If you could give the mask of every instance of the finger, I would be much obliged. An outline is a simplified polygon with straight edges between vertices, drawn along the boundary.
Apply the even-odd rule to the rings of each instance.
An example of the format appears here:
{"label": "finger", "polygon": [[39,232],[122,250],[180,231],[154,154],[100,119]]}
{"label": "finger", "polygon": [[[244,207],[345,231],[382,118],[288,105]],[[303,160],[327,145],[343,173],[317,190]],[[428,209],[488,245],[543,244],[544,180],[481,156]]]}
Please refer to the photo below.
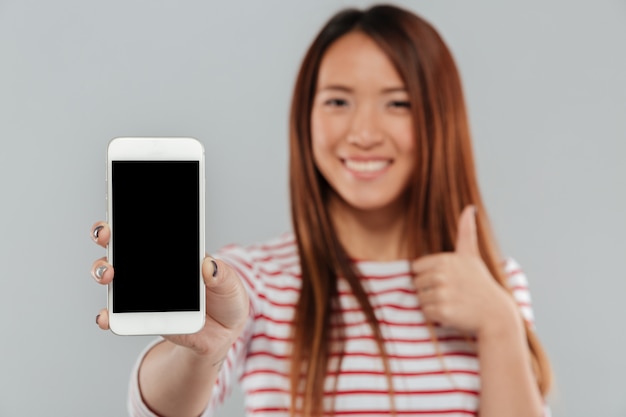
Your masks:
{"label": "finger", "polygon": [[92,266],[91,270],[91,274],[94,280],[99,283],[105,285],[109,284],[112,280],[114,275],[114,271],[113,266],[108,263],[105,257],[103,257],[95,261]]}
{"label": "finger", "polygon": [[436,268],[440,263],[445,261],[447,254],[443,253],[427,255],[421,257],[411,263],[411,269],[414,274],[417,275],[425,273]]}
{"label": "finger", "polygon": [[427,288],[419,292],[417,296],[418,298],[419,303],[422,309],[426,307],[431,305],[436,304],[437,300],[436,291],[432,290],[434,289]]}
{"label": "finger", "polygon": [[104,330],[108,330],[109,328],[109,323],[108,310],[104,309],[102,309],[98,315],[96,317],[96,323],[100,329]]}
{"label": "finger", "polygon": [[478,245],[476,222],[476,207],[472,205],[468,205],[464,209],[459,219],[457,239],[455,248],[456,253],[481,256]]}
{"label": "finger", "polygon": [[440,286],[444,284],[445,278],[441,273],[437,272],[428,272],[422,274],[418,276],[414,279],[414,284],[416,289],[418,293],[425,290],[438,288]]}
{"label": "finger", "polygon": [[429,286],[431,287],[426,287],[419,290],[417,295],[419,300],[422,304],[427,304],[440,303],[444,301],[446,297],[447,291],[444,286]]}
{"label": "finger", "polygon": [[440,307],[435,303],[422,304],[422,313],[425,319],[429,322],[438,324],[442,322],[442,316]]}
{"label": "finger", "polygon": [[225,327],[231,328],[237,324],[242,323],[242,318],[248,316],[249,302],[247,292],[243,286],[238,274],[231,266],[220,260],[217,260],[211,257],[206,257],[203,262],[202,269],[203,277],[206,287],[206,314]]}
{"label": "finger", "polygon": [[91,229],[91,239],[99,245],[106,248],[109,242],[110,236],[110,229],[107,223],[103,222],[96,222]]}

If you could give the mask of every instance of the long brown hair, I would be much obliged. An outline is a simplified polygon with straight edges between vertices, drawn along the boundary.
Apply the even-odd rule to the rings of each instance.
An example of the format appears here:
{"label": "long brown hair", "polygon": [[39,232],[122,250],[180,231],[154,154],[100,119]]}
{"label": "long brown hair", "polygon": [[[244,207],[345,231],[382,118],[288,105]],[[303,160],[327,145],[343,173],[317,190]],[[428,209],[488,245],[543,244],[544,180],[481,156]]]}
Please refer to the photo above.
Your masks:
{"label": "long brown hair", "polygon": [[[328,47],[342,36],[352,31],[359,31],[373,39],[394,65],[404,82],[410,98],[417,150],[416,168],[408,188],[407,229],[416,232],[407,236],[410,258],[415,259],[425,253],[436,253],[454,250],[458,219],[463,207],[472,204],[476,206],[478,240],[482,259],[497,282],[508,290],[507,279],[502,267],[502,260],[480,195],[472,153],[470,132],[460,78],[452,56],[439,34],[429,23],[412,13],[397,7],[384,5],[363,10],[346,9],[333,16],[316,37],[305,56],[296,80],[290,115],[290,184],[292,219],[300,256],[302,285],[293,323],[293,348],[291,360],[291,415],[318,416],[324,412],[324,390],[327,374],[334,374],[336,387],[343,352],[341,322],[337,281],[340,276],[348,282],[370,325],[379,348],[389,383],[391,379],[383,338],[371,304],[355,270],[333,227],[327,204],[330,187],[315,166],[311,146],[311,113],[320,63]],[[551,379],[549,362],[536,336],[527,323],[526,334],[537,382],[542,395],[547,393]],[[329,359],[333,353],[340,358],[331,368]]]}

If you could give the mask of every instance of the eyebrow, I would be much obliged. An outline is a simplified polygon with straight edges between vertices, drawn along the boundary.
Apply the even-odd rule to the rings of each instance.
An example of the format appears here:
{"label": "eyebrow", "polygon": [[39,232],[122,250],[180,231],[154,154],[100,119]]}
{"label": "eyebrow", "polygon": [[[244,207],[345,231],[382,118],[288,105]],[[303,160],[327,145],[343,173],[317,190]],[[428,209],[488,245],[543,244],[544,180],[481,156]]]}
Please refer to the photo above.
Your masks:
{"label": "eyebrow", "polygon": [[[349,93],[353,92],[353,89],[344,85],[328,85],[321,88],[317,91],[340,91],[344,92]],[[390,87],[382,89],[382,93],[386,93],[403,92],[405,93],[409,91],[404,87]]]}

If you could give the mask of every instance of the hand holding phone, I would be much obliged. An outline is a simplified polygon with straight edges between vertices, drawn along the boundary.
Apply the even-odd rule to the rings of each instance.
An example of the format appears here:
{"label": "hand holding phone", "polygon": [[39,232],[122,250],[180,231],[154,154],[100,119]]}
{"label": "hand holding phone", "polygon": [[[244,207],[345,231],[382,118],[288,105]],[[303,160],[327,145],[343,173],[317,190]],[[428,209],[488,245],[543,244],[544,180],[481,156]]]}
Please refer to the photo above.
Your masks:
{"label": "hand holding phone", "polygon": [[[172,335],[162,335],[165,339],[177,345],[189,348],[199,354],[223,358],[226,351],[242,331],[249,314],[249,298],[238,274],[231,266],[221,261],[207,256],[203,259],[202,274],[206,289],[205,293],[206,319],[202,330],[194,334]],[[105,285],[110,285],[114,279],[115,271],[105,258],[99,258],[92,264],[91,273],[98,283]],[[92,240],[103,248],[107,248],[110,241],[111,231],[109,225],[105,222],[96,222],[91,229]],[[105,308],[100,311],[96,318],[96,324],[103,330],[109,330],[109,310]],[[158,225],[155,229],[155,234],[160,234]],[[101,273],[97,272],[100,268]]]}
{"label": "hand holding phone", "polygon": [[[113,226],[119,237],[119,218],[114,215],[117,209],[111,209],[111,194],[109,194],[109,219],[112,227],[106,222],[98,222],[92,227],[91,234],[94,241],[116,255],[109,259],[103,258],[96,260],[92,267],[92,275],[100,284],[109,286],[109,308],[101,310],[96,319],[97,326],[106,331],[111,323],[122,334],[162,333],[165,341],[154,346],[142,360],[139,374],[142,396],[146,401],[167,414],[180,412],[179,406],[168,397],[163,396],[164,390],[173,394],[175,398],[185,397],[184,403],[194,409],[193,399],[198,400],[190,390],[207,393],[214,384],[220,368],[230,348],[240,335],[248,320],[250,305],[248,294],[237,272],[225,262],[201,255],[200,274],[203,285],[201,305],[205,306],[206,311],[200,331],[190,334],[167,334],[172,333],[183,333],[177,323],[182,316],[166,317],[171,314],[179,311],[152,312],[110,313],[115,306],[114,300],[120,300],[118,292],[111,295],[119,277],[118,269],[124,266],[119,264],[114,268],[111,263],[122,256],[115,248]],[[159,219],[144,230],[143,237],[136,242],[154,248],[153,254],[139,262],[133,261],[135,266],[148,272],[149,279],[165,256],[168,245],[162,244],[165,234],[164,219]],[[165,317],[167,322],[166,327],[152,322],[160,317]],[[161,378],[165,375],[178,374],[179,378],[173,382],[170,378]],[[144,176],[144,182],[154,180],[154,175]],[[122,320],[115,324],[115,315],[122,315]],[[204,401],[202,394],[198,407],[203,407]],[[191,387],[184,381],[195,380]],[[161,197],[151,196],[151,200],[157,200]],[[186,319],[183,326],[189,326]],[[186,371],[179,375],[181,369]],[[154,330],[155,326],[162,330]]]}

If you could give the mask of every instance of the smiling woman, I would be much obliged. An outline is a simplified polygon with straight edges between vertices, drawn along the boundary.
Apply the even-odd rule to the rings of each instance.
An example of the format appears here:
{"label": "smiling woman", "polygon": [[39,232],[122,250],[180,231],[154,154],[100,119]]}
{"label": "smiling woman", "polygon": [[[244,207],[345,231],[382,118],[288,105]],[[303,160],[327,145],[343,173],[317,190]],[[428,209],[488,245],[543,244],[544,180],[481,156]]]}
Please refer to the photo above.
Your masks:
{"label": "smiling woman", "polygon": [[[130,410],[135,416],[173,415],[186,416],[209,415],[222,402],[235,377],[239,377],[246,397],[246,413],[251,416],[414,415],[513,417],[540,416],[550,383],[550,366],[532,329],[532,313],[524,274],[512,259],[503,259],[496,245],[478,187],[461,84],[452,56],[434,28],[420,17],[394,6],[375,6],[364,11],[351,9],[336,14],[322,29],[307,51],[295,84],[290,121],[290,182],[293,231],[261,245],[225,247],[215,259],[208,256],[203,265],[207,312],[205,328],[193,335],[166,336],[152,343],[139,360],[131,381]],[[95,242],[106,246],[110,235],[107,224],[96,223]],[[108,328],[108,313],[103,309],[97,321],[101,328]],[[105,285],[114,278],[110,272],[98,280]],[[93,266],[108,266],[103,259]]]}
{"label": "smiling woman", "polygon": [[[322,29],[307,52],[296,82],[291,114],[290,169],[293,219],[302,277],[300,295],[295,309],[291,375],[292,411],[302,409],[304,415],[319,415],[333,403],[335,412],[365,414],[375,411],[452,415],[511,416],[540,415],[540,393],[545,395],[550,384],[550,366],[530,325],[530,313],[522,320],[511,296],[513,279],[518,281],[517,301],[527,300],[524,280],[512,260],[503,260],[491,231],[477,182],[461,82],[453,58],[437,31],[423,19],[398,7],[380,6],[363,11],[347,10],[336,14]],[[387,409],[379,403],[362,402],[339,394],[348,386],[343,370],[357,366],[352,355],[357,352],[344,314],[346,302],[336,288],[347,285],[364,322],[369,326],[370,348],[378,352],[381,363],[376,369],[391,394]],[[416,260],[411,271],[404,272],[413,276],[417,315],[411,323],[422,331],[400,331],[384,318],[398,315],[380,308],[365,267],[373,264],[382,271],[391,262],[403,259]],[[441,358],[440,367],[427,362],[403,362],[413,356],[390,357],[396,349],[419,352],[419,343],[405,347],[397,341],[430,341],[430,353]],[[476,338],[475,350],[458,344],[461,336]],[[395,371],[411,369],[423,377],[402,379]],[[478,370],[480,378],[460,381],[453,376]],[[457,362],[446,355],[473,352],[477,355]],[[417,392],[395,392],[397,387],[423,387]],[[454,377],[432,381],[432,373]],[[376,387],[384,383],[380,379],[366,382]]]}

